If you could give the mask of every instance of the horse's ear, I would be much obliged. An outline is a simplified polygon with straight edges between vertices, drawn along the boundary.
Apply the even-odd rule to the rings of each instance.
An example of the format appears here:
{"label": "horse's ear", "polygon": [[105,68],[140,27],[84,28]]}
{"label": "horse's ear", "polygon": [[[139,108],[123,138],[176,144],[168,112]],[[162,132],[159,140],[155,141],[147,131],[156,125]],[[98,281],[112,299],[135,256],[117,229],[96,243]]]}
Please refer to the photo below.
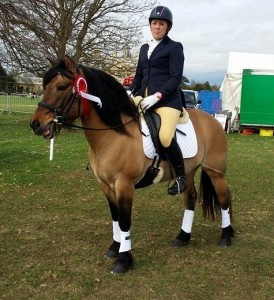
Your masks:
{"label": "horse's ear", "polygon": [[52,59],[47,57],[48,63],[50,67],[51,67],[56,64],[56,61]]}
{"label": "horse's ear", "polygon": [[67,68],[71,73],[76,74],[77,72],[75,62],[67,55],[65,55],[65,64]]}

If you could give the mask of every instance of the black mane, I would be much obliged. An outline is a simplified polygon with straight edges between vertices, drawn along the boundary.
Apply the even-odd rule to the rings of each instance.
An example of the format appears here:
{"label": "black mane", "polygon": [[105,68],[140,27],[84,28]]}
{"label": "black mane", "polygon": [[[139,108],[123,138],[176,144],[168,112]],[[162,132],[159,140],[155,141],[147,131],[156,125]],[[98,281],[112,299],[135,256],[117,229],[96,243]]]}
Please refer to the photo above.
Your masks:
{"label": "black mane", "polygon": [[[137,121],[138,111],[135,105],[129,98],[126,91],[120,83],[112,76],[101,70],[90,68],[79,64],[78,68],[82,70],[86,79],[88,86],[88,93],[100,98],[102,102],[102,109],[96,104],[93,105],[101,119],[107,126],[112,127],[121,132],[126,132],[126,130],[121,119],[121,113],[129,116]],[[67,71],[64,60],[59,60],[58,63],[45,73],[43,80],[43,85],[44,87],[59,73],[69,78],[73,75]]]}
{"label": "black mane", "polygon": [[[138,111],[134,103],[130,100],[126,91],[120,83],[112,76],[108,74],[101,70],[90,68],[80,65],[78,66],[83,72],[85,76],[88,86],[88,93],[96,96],[100,98],[102,102],[102,108],[99,108],[96,103],[94,106],[102,121],[111,127],[118,127],[123,124],[121,118],[121,113],[125,114],[137,120]],[[126,129],[122,126],[119,131],[123,131]]]}

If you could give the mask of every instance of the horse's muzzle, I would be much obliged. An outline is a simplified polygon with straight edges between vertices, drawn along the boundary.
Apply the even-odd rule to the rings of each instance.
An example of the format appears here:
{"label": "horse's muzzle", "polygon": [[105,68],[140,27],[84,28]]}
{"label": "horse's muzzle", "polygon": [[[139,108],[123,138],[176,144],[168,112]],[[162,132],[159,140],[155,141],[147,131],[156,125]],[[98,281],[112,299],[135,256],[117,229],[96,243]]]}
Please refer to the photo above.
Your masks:
{"label": "horse's muzzle", "polygon": [[48,140],[54,137],[57,128],[56,127],[56,122],[52,121],[50,122],[45,126],[43,126],[38,120],[34,120],[30,122],[30,126],[32,129],[34,133],[34,134],[39,135],[43,135],[44,139],[46,139]]}

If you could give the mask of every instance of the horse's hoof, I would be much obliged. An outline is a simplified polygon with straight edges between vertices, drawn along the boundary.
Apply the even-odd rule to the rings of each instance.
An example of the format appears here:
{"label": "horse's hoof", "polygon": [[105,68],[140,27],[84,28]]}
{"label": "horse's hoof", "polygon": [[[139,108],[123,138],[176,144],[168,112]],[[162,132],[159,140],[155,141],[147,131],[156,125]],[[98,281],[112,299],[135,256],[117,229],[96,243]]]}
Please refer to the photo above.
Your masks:
{"label": "horse's hoof", "polygon": [[188,241],[178,240],[180,239],[176,239],[172,241],[172,247],[177,248],[179,248],[187,246],[189,243]]}
{"label": "horse's hoof", "polygon": [[230,246],[231,244],[231,238],[234,237],[234,230],[232,226],[230,225],[222,229],[222,234],[219,242],[218,245],[223,248],[226,247]]}
{"label": "horse's hoof", "polygon": [[119,243],[115,241],[112,242],[114,243],[112,243],[107,251],[104,255],[105,258],[117,258],[119,254],[120,243]]}
{"label": "horse's hoof", "polygon": [[178,248],[182,247],[187,246],[190,240],[191,234],[189,233],[187,233],[181,229],[180,232],[176,238],[172,243],[172,246],[176,248]]}
{"label": "horse's hoof", "polygon": [[221,237],[219,242],[218,245],[218,246],[223,247],[221,248],[227,247],[231,245],[231,240],[230,236],[229,238],[227,237],[223,238]]}
{"label": "horse's hoof", "polygon": [[121,254],[120,252],[118,257],[115,261],[112,268],[111,269],[111,273],[114,274],[126,273],[127,271],[133,267],[133,257],[131,253],[132,252],[122,252]]}
{"label": "horse's hoof", "polygon": [[119,253],[115,251],[111,250],[113,249],[108,249],[106,253],[104,253],[104,257],[107,258],[117,258]]}

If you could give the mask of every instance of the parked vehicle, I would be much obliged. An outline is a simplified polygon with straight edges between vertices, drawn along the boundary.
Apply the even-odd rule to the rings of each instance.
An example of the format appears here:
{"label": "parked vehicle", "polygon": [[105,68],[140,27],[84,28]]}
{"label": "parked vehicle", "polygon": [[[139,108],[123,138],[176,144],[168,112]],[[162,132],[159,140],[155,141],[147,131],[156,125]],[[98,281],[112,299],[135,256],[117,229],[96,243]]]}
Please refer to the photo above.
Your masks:
{"label": "parked vehicle", "polygon": [[201,103],[199,96],[199,92],[198,91],[190,90],[182,90],[185,98],[186,107],[189,108],[199,108],[199,106]]}

